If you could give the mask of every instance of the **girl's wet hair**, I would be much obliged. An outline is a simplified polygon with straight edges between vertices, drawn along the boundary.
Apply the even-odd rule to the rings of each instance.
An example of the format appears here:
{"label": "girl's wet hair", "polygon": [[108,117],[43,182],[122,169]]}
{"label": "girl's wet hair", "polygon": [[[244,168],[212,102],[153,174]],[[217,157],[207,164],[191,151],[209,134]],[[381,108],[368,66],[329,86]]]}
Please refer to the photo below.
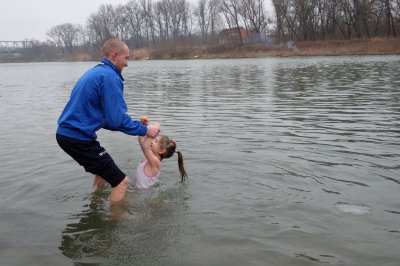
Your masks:
{"label": "girl's wet hair", "polygon": [[166,151],[162,154],[160,154],[161,156],[161,160],[165,158],[169,158],[176,152],[178,155],[178,165],[181,176],[181,181],[183,181],[187,179],[187,174],[184,168],[183,161],[183,156],[181,152],[180,151],[176,151],[176,143],[174,140],[170,139],[166,136],[162,135],[160,139],[160,147]]}

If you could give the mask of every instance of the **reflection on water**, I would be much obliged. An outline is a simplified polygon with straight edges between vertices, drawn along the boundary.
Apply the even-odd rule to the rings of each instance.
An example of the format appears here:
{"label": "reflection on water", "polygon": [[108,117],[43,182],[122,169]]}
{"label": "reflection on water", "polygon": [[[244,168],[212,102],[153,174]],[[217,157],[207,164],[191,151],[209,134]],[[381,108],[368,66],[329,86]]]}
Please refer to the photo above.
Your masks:
{"label": "reflection on water", "polygon": [[79,259],[89,257],[94,257],[104,254],[113,245],[113,231],[117,224],[117,223],[108,217],[110,210],[106,208],[105,203],[102,197],[95,192],[90,199],[87,208],[81,213],[72,215],[69,220],[74,222],[68,224],[66,229],[63,231],[60,249],[65,256],[75,259]]}
{"label": "reflection on water", "polygon": [[[400,57],[396,56],[378,57],[278,58],[227,60],[151,61],[132,61],[124,72],[126,101],[133,116],[148,115],[150,119],[161,122],[163,133],[177,140],[178,149],[183,152],[189,182],[180,184],[176,156],[164,161],[159,187],[146,191],[130,190],[124,205],[112,209],[106,200],[110,188],[99,194],[90,191],[91,178],[73,161],[61,151],[54,140],[56,121],[69,95],[71,87],[80,75],[95,63],[61,63],[0,65],[0,133],[0,160],[2,164],[0,180],[1,210],[8,217],[0,221],[0,255],[8,265],[45,265],[234,265],[313,265],[320,263],[335,265],[395,265],[400,258],[394,247],[398,246],[400,227],[400,196],[399,191],[400,149]],[[132,177],[142,156],[136,139],[119,133],[101,131],[98,138],[121,168]],[[55,254],[49,257],[34,254]]]}
{"label": "reflection on water", "polygon": [[69,223],[63,231],[60,249],[63,255],[73,260],[76,265],[89,265],[106,262],[112,265],[129,265],[133,263],[143,265],[153,265],[159,263],[161,259],[168,257],[169,243],[179,231],[179,212],[187,209],[184,202],[184,186],[176,190],[161,191],[157,188],[140,191],[135,190],[128,192],[126,199],[121,203],[111,206],[106,198],[109,193],[93,192],[81,213],[71,215],[68,219]]}

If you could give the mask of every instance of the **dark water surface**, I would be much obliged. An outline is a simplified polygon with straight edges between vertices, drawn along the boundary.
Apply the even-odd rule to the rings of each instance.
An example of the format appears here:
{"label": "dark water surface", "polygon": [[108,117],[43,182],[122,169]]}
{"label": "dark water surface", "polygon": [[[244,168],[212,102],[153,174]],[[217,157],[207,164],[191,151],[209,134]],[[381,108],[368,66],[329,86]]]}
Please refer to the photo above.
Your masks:
{"label": "dark water surface", "polygon": [[[81,74],[96,63],[41,63],[0,65],[0,265],[280,265],[400,265],[400,56],[379,57],[283,58],[228,60],[156,61],[132,61],[125,71],[125,94],[131,116],[145,115],[161,123],[163,133],[175,138],[184,155],[190,182],[180,184],[176,157],[164,161],[159,186],[146,191],[129,190],[124,205],[111,207],[107,200],[110,189],[95,194],[91,187],[92,177],[87,174],[58,147],[55,140],[56,121],[69,96],[72,87]],[[101,130],[98,138],[122,169],[132,178],[142,156],[136,137]]]}

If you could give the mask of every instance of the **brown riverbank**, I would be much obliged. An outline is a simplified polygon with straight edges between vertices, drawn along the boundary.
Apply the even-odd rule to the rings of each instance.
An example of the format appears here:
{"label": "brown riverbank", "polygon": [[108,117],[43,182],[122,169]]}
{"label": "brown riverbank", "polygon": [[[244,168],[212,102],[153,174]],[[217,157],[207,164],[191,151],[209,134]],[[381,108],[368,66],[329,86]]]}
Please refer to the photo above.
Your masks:
{"label": "brown riverbank", "polygon": [[151,59],[201,59],[224,58],[242,58],[263,57],[276,56],[280,57],[299,56],[327,56],[350,55],[381,55],[400,54],[400,38],[378,38],[374,39],[339,40],[329,41],[303,42],[293,43],[289,48],[287,44],[275,45],[260,45],[244,46],[240,48],[235,48],[227,49],[221,46],[185,46],[175,47],[147,48],[139,49],[131,51],[131,58],[136,60]]}
{"label": "brown riverbank", "polygon": [[[295,42],[288,45],[288,43],[263,45],[259,44],[255,45],[245,45],[239,48],[230,48],[220,45],[186,46],[180,45],[162,46],[154,48],[144,48],[131,50],[131,60],[142,60],[183,59],[203,59],[226,58],[244,58],[267,57],[313,56],[328,56],[351,55],[400,55],[400,38],[374,38],[372,39],[338,40],[306,42]],[[0,54],[0,63],[33,62],[68,62],[91,61],[96,61],[100,60],[100,52],[94,52],[90,53],[74,53],[67,56],[63,56],[59,54],[50,54],[45,52],[35,57],[24,56],[23,54]]]}

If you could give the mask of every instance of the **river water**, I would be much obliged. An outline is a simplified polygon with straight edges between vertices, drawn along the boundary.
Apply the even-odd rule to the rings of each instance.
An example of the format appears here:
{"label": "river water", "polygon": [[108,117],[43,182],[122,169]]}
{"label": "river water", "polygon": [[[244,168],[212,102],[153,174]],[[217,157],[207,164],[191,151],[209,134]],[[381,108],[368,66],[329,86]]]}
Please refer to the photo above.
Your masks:
{"label": "river water", "polygon": [[[131,116],[147,115],[150,119],[161,123],[162,133],[176,139],[178,147],[183,153],[190,181],[180,184],[176,156],[164,161],[159,186],[140,192],[130,186],[124,204],[112,207],[108,202],[109,186],[102,192],[94,192],[91,186],[92,178],[59,148],[55,140],[56,122],[77,79],[96,63],[40,63],[0,65],[0,265],[280,265],[399,265],[400,257],[400,56],[371,56],[367,57],[331,57],[164,61],[131,61],[124,71],[126,99]],[[101,143],[127,175],[133,178],[138,162],[143,158],[136,138],[119,133],[101,130],[98,135]]]}

